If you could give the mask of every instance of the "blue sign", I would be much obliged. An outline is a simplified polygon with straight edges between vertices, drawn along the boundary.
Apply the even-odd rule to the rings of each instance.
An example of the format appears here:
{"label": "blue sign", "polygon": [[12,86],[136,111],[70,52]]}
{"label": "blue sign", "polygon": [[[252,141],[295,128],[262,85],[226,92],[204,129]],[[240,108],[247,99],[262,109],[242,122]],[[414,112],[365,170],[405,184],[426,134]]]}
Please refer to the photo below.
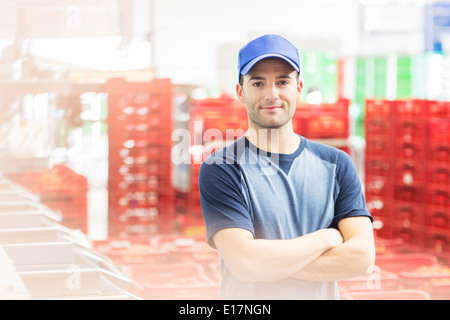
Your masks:
{"label": "blue sign", "polygon": [[430,52],[442,52],[442,41],[444,37],[450,37],[450,3],[435,3],[437,4],[425,5],[425,19],[424,23],[425,43],[425,51]]}

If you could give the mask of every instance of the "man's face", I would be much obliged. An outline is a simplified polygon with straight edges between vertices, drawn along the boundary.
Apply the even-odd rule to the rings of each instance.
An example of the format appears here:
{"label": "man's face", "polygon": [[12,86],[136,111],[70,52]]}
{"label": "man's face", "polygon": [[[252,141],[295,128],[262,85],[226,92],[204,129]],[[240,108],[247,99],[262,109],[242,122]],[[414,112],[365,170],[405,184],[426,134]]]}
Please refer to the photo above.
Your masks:
{"label": "man's face", "polygon": [[297,100],[300,96],[303,83],[298,81],[298,73],[288,63],[281,59],[275,58],[268,58],[257,63],[243,79],[242,86],[237,84],[237,94],[241,102],[246,104],[249,121],[249,126],[255,129],[266,128],[280,128],[287,124],[292,118],[295,112]]}

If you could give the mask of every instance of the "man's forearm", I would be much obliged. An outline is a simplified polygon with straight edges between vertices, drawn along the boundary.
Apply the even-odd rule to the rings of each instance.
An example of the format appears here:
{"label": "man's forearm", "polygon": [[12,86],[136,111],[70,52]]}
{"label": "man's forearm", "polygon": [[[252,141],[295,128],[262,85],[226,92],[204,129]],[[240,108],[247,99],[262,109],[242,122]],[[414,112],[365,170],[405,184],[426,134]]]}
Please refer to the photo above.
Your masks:
{"label": "man's forearm", "polygon": [[330,229],[321,230],[295,239],[287,240],[255,240],[242,230],[234,229],[236,230],[226,230],[217,234],[214,239],[220,253],[231,272],[242,281],[274,281],[290,277],[294,273],[310,264],[326,251],[342,243],[343,239],[338,230]]}
{"label": "man's forearm", "polygon": [[340,223],[340,229],[344,237],[345,241],[342,245],[336,247],[324,253],[319,257],[304,268],[295,273],[292,277],[300,280],[317,281],[325,282],[338,280],[346,278],[359,276],[367,274],[375,263],[375,248],[373,238],[372,226],[367,218],[363,217],[357,217],[344,220]]}
{"label": "man's forearm", "polygon": [[338,280],[346,278],[359,276],[367,274],[370,269],[369,267],[373,264],[369,253],[365,253],[351,248],[351,244],[345,243],[342,245],[332,249],[324,253],[319,257],[304,268],[294,274],[292,277],[299,280],[316,281],[325,282]]}

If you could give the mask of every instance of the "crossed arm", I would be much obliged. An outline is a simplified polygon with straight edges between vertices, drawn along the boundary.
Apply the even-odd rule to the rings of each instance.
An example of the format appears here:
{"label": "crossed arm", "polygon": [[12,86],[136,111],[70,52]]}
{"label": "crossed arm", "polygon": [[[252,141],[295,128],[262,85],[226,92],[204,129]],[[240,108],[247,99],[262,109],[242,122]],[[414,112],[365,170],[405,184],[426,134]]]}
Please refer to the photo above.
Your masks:
{"label": "crossed arm", "polygon": [[236,228],[224,229],[216,233],[213,239],[217,248],[230,271],[239,279],[243,281],[274,281],[290,277],[302,280],[315,281],[330,281],[367,274],[368,270],[375,262],[375,249],[371,221],[366,217],[354,217],[341,220],[338,224],[338,229],[323,229],[291,240],[260,240],[254,239],[253,234],[246,230]]}

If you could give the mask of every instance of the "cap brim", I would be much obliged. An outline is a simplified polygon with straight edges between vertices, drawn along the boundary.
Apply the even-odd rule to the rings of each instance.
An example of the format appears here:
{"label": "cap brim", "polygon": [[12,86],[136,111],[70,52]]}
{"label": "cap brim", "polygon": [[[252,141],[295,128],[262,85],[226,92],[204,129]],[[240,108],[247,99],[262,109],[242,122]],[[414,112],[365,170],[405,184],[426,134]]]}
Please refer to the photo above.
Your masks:
{"label": "cap brim", "polygon": [[282,59],[287,62],[298,72],[300,72],[299,68],[293,61],[286,57],[282,55],[278,54],[265,54],[255,58],[248,63],[242,68],[241,73],[243,76],[247,75],[254,65],[260,61],[264,59],[271,58],[278,58]]}

